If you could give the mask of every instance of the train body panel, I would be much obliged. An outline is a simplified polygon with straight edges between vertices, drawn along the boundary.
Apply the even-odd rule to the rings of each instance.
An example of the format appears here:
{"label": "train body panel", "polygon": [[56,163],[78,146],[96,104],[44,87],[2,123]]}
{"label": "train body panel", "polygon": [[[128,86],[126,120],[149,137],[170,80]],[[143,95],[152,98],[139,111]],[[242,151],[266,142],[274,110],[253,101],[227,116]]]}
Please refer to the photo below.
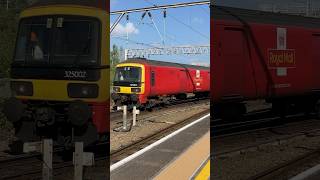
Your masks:
{"label": "train body panel", "polygon": [[319,61],[320,55],[318,49],[320,46],[320,20],[312,18],[308,18],[270,13],[264,13],[257,11],[235,9],[235,8],[218,7],[213,9],[212,19],[213,29],[211,33],[213,48],[211,52],[211,79],[212,101],[216,103],[230,101],[239,101],[262,98],[267,99],[301,96],[308,94],[312,94],[320,89],[320,82],[317,77],[320,69],[320,65]]}

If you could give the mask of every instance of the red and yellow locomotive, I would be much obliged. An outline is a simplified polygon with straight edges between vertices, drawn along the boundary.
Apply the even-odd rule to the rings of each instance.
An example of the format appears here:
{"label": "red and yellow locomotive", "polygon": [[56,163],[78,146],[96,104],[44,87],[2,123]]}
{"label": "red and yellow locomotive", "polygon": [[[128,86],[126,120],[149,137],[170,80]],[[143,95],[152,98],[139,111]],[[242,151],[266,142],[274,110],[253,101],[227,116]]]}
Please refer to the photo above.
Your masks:
{"label": "red and yellow locomotive", "polygon": [[199,97],[205,97],[209,96],[210,78],[210,74],[209,67],[196,66],[190,65],[166,62],[143,59],[131,59],[117,65],[113,85],[113,90],[112,97],[117,107],[124,104],[129,105],[137,105],[141,107],[150,108],[159,103],[164,102],[173,97],[180,99],[186,99],[188,93],[192,93]]}

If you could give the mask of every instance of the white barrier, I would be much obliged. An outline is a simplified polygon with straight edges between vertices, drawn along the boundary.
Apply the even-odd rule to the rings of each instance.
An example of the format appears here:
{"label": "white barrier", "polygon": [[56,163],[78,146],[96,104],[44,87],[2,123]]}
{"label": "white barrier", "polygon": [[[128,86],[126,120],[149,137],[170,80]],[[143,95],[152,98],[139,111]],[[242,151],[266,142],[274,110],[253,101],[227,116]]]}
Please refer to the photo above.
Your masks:
{"label": "white barrier", "polygon": [[[52,164],[53,160],[53,143],[52,139],[45,139],[41,142],[32,142],[24,143],[23,146],[23,152],[26,153],[34,152],[38,152],[42,153],[43,157],[42,178],[44,180],[52,180],[53,178],[53,168]],[[82,180],[83,178],[83,172],[84,166],[90,166],[94,165],[94,153],[90,152],[85,152],[83,151],[84,145],[83,147],[83,142],[76,142],[75,145],[75,151],[73,154],[74,176],[74,180]]]}
{"label": "white barrier", "polygon": [[42,153],[43,157],[42,174],[42,179],[45,180],[52,180],[53,178],[52,173],[52,169],[53,143],[52,139],[45,139],[41,142],[36,142],[24,143],[23,146],[23,152],[26,153],[34,152],[38,152]]}

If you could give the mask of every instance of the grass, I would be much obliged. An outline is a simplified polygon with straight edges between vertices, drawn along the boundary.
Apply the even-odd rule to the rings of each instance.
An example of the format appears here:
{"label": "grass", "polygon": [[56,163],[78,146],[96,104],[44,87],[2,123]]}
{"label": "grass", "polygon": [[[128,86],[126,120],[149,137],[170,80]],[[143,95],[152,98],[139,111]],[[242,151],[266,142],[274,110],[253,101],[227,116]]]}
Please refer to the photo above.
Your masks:
{"label": "grass", "polygon": [[12,123],[8,121],[2,112],[3,105],[4,103],[4,99],[0,99],[0,129],[3,130],[12,130],[13,128],[13,127]]}

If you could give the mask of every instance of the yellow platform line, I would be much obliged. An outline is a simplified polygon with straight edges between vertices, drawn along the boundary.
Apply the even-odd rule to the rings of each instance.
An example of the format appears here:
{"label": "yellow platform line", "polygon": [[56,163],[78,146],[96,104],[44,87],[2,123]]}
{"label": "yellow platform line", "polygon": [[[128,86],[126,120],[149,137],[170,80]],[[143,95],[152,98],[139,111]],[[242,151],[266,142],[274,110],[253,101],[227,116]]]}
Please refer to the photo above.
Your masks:
{"label": "yellow platform line", "polygon": [[210,177],[210,160],[209,160],[200,172],[196,177],[195,180],[208,180]]}
{"label": "yellow platform line", "polygon": [[[208,157],[210,154],[210,132],[208,132],[202,137],[175,160],[162,170],[154,179],[157,180],[170,180],[174,179],[189,180]],[[200,173],[202,176],[202,169]],[[207,165],[206,163],[205,170],[208,164]],[[206,172],[204,171],[204,176]],[[210,174],[210,169],[209,172]]]}

